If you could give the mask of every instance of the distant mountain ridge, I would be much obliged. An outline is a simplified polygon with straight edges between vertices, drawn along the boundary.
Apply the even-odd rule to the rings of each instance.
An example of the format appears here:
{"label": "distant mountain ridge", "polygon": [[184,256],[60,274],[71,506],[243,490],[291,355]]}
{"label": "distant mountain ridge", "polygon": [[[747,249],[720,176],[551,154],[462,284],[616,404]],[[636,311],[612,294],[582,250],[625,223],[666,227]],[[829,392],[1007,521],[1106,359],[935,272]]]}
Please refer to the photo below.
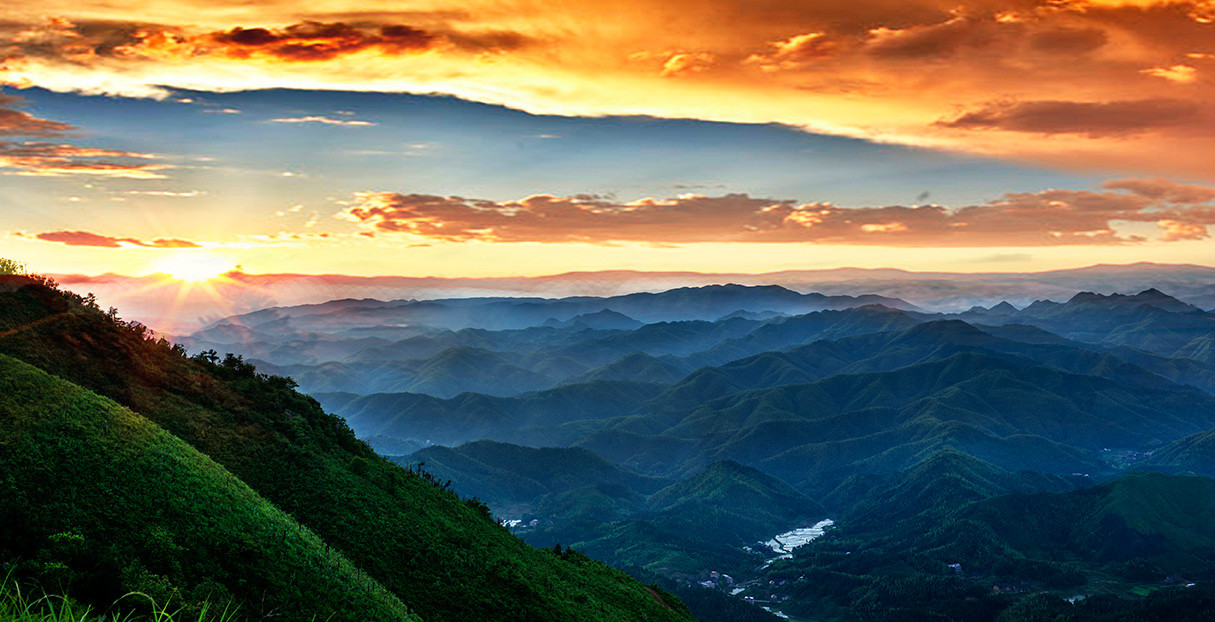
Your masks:
{"label": "distant mountain ridge", "polygon": [[553,319],[559,324],[570,323],[577,317],[589,327],[613,317],[617,323],[625,323],[617,315],[647,323],[687,320],[712,320],[740,311],[798,314],[819,310],[849,308],[875,304],[909,310],[919,310],[915,306],[898,299],[875,295],[825,295],[814,292],[803,294],[775,285],[752,285],[725,284],[678,288],[656,293],[641,292],[610,297],[524,298],[504,298],[498,297],[418,300],[343,300],[330,303],[271,308],[214,322],[202,331],[225,325],[255,327],[289,319],[297,330],[342,326],[415,323],[438,328],[458,329],[471,327],[498,330],[523,328],[542,325]]}
{"label": "distant mountain ridge", "polygon": [[[303,316],[282,315],[294,311],[270,310],[249,315],[258,321],[245,327],[225,322],[186,341],[192,348],[237,349],[266,369],[296,377],[307,392],[418,392],[447,397],[470,391],[505,396],[593,379],[618,379],[672,382],[676,375],[766,352],[783,350],[818,340],[904,329],[920,323],[954,318],[987,328],[1015,341],[1035,340],[1041,343],[1109,351],[1151,371],[1208,388],[1215,365],[1215,316],[1151,288],[1134,295],[1078,293],[1063,303],[1039,300],[1019,310],[1007,303],[972,308],[959,314],[934,314],[870,305],[797,314],[730,312],[716,320],[686,319],[639,324],[630,316],[602,307],[608,299],[481,299],[408,302],[403,305],[450,319],[451,311],[537,325],[501,330],[465,328],[459,330],[397,321],[402,305],[344,301],[318,316],[312,314],[327,305],[308,306]],[[702,313],[705,303],[734,307],[741,298],[758,300],[755,306],[806,298],[784,289],[716,286],[619,297],[632,306],[628,311],[640,317],[672,316],[689,300],[685,316],[716,315],[715,309]],[[556,308],[568,308],[578,300],[590,300],[598,310],[561,322],[549,314]],[[636,358],[637,353],[663,361]]]}
{"label": "distant mountain ridge", "polygon": [[[1215,386],[1215,368],[1187,359],[1169,359],[1136,350],[1107,349],[1060,338],[1027,325],[974,326],[958,320],[915,321],[897,312],[889,312],[908,321],[910,328],[818,341],[784,351],[769,351],[698,370],[668,385],[595,382],[505,399],[469,395],[445,402],[421,395],[389,394],[345,399],[319,395],[327,407],[346,417],[361,435],[382,435],[421,442],[459,443],[485,437],[526,444],[583,444],[618,461],[643,460],[651,451],[642,436],[652,437],[654,456],[669,466],[685,453],[674,448],[706,434],[717,435],[698,452],[742,451],[733,458],[746,462],[760,459],[744,447],[801,439],[815,425],[792,422],[806,416],[784,404],[788,398],[765,397],[761,402],[766,413],[779,413],[786,421],[746,420],[721,427],[720,421],[735,421],[718,411],[738,412],[743,396],[766,390],[773,396],[787,394],[801,386],[844,376],[873,377],[906,375],[921,365],[926,370],[958,356],[978,367],[946,366],[959,380],[972,375],[970,386],[982,387],[979,397],[969,402],[953,395],[932,398],[931,405],[956,404],[966,410],[992,411],[985,393],[1001,385],[1010,390],[1012,378],[1021,375],[1042,383],[1046,373],[1078,374],[1075,386],[1099,386],[1127,391],[1117,398],[1127,405],[1140,400],[1128,391],[1141,390],[1145,396],[1163,390],[1183,410],[1194,405],[1210,403]],[[636,364],[639,370],[651,369],[650,379],[671,379],[694,359],[656,358],[634,353],[603,369]],[[1060,468],[1092,469],[1091,458],[1081,458],[1068,449],[1042,447],[1058,455]],[[1018,388],[1026,404],[1018,410],[1033,411],[1027,404],[1044,399],[1054,385]],[[845,406],[865,411],[875,418],[892,402]],[[1171,434],[1186,434],[1205,428],[1196,420],[1180,428],[1164,424]],[[643,390],[634,399],[621,399],[620,390]],[[1188,397],[1186,383],[1209,392]],[[718,427],[701,429],[698,420],[718,420]],[[1093,438],[1118,430],[1118,426],[1102,426]],[[761,330],[776,330],[782,323],[761,325]],[[991,388],[973,381],[988,376]],[[590,401],[566,401],[579,393]],[[827,314],[865,314],[864,309]],[[869,429],[856,420],[848,429]],[[742,426],[722,437],[732,424]],[[1055,441],[1073,443],[1070,437],[1058,437]],[[832,400],[814,399],[825,407]],[[840,326],[835,320],[818,326]],[[1129,442],[1129,436],[1108,441]]]}
{"label": "distant mountain ridge", "polygon": [[625,330],[638,328],[644,324],[624,314],[608,309],[604,309],[597,312],[578,315],[564,321],[560,321],[553,318],[545,321],[541,326],[568,327],[583,326],[594,329],[618,329]]}
{"label": "distant mountain ridge", "polygon": [[179,336],[194,332],[222,317],[272,307],[315,304],[325,300],[400,299],[430,299],[507,296],[520,297],[614,296],[643,291],[662,291],[678,287],[733,283],[744,285],[778,285],[801,292],[818,292],[828,295],[874,294],[902,299],[931,311],[959,312],[977,305],[988,307],[1004,299],[1021,308],[1038,299],[1065,300],[1079,291],[1126,292],[1156,287],[1202,309],[1215,310],[1215,268],[1207,266],[1140,263],[1023,273],[1009,272],[966,273],[920,272],[896,269],[839,268],[816,270],[789,270],[762,274],[628,271],[576,272],[535,277],[467,278],[422,277],[228,273],[223,282],[214,284],[215,297],[225,302],[221,305],[200,289],[185,291],[173,305],[165,298],[163,275],[133,277],[118,275],[51,275],[78,293],[95,292],[104,306],[122,303],[127,315],[163,333]]}
{"label": "distant mountain ridge", "polygon": [[1064,303],[1039,300],[1012,314],[1000,314],[968,312],[956,315],[960,319],[996,324],[1013,323],[1029,324],[1074,340],[1111,346],[1130,346],[1170,357],[1191,357],[1198,352],[1195,360],[1210,363],[1215,361],[1207,360],[1204,346],[1215,334],[1215,314],[1182,302],[1151,287],[1134,295],[1111,294],[1104,295],[1081,291]]}

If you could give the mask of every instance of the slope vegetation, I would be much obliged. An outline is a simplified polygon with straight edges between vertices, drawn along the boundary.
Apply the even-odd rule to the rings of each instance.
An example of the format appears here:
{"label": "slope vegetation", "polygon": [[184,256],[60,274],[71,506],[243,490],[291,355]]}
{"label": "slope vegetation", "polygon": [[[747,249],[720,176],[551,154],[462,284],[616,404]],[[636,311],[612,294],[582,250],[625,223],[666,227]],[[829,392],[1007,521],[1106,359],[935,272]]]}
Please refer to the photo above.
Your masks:
{"label": "slope vegetation", "polygon": [[656,620],[687,619],[677,600],[665,597],[594,561],[575,555],[555,555],[530,548],[491,520],[484,505],[467,502],[379,457],[355,437],[341,419],[324,413],[315,401],[294,391],[290,380],[262,375],[235,355],[222,359],[210,352],[191,358],[164,342],[151,339],[143,328],[100,312],[86,301],[30,281],[7,279],[0,291],[0,351],[112,399],[138,413],[213,459],[284,512],[290,514],[427,620],[634,620],[643,615]]}
{"label": "slope vegetation", "polygon": [[106,399],[7,356],[0,355],[0,473],[0,559],[16,560],[17,574],[72,593],[75,597],[104,608],[127,592],[144,592],[163,605],[197,611],[208,605],[234,604],[249,618],[274,612],[285,620],[306,620],[318,615],[335,620],[419,620],[394,596],[315,535],[261,497],[217,463],[148,420]]}

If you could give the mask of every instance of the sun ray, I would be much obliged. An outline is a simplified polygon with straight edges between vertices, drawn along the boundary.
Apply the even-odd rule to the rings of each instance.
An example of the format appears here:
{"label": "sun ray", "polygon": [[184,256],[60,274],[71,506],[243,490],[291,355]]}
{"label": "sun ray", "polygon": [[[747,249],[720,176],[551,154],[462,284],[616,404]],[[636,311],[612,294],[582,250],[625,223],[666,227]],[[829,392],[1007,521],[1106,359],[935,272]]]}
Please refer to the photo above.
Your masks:
{"label": "sun ray", "polygon": [[154,269],[159,273],[167,274],[175,280],[190,283],[202,282],[217,278],[221,275],[232,270],[235,266],[235,262],[229,257],[203,252],[180,252],[163,258],[154,265]]}

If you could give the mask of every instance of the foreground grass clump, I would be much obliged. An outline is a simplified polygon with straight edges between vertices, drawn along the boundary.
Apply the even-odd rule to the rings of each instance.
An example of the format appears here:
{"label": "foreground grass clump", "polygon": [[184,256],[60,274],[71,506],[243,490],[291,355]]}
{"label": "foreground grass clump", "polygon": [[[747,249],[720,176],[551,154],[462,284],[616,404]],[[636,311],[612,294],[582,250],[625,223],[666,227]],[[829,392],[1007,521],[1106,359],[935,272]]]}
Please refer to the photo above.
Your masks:
{"label": "foreground grass clump", "polygon": [[68,597],[48,595],[35,596],[32,590],[22,590],[21,586],[8,578],[0,584],[0,622],[99,622],[101,618],[90,606],[77,604]]}
{"label": "foreground grass clump", "polygon": [[[146,617],[136,617],[131,613],[98,612],[91,606],[81,604],[66,596],[46,594],[30,587],[23,588],[10,574],[0,581],[0,622],[145,622],[184,622],[186,618],[180,610],[170,611],[167,606],[157,605],[149,596],[139,593],[129,593],[113,605],[110,609],[119,609],[125,600],[148,601],[150,608]],[[233,609],[226,608],[214,613],[209,606],[205,605],[190,619],[200,622],[233,622],[238,619]]]}

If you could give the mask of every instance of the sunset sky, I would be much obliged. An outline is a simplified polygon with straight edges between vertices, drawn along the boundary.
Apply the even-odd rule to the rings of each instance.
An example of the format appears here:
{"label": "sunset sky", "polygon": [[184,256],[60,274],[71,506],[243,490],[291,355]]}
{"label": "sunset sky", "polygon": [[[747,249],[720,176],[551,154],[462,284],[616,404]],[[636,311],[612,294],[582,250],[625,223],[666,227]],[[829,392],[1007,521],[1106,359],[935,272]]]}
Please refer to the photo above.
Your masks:
{"label": "sunset sky", "polygon": [[619,268],[746,272],[849,266],[966,271],[1034,270],[1141,261],[1215,265],[1215,1],[1094,0],[656,1],[337,0],[248,2],[241,0],[7,0],[0,10],[0,251],[46,273],[167,273],[198,278],[228,270],[366,275],[505,276]]}

